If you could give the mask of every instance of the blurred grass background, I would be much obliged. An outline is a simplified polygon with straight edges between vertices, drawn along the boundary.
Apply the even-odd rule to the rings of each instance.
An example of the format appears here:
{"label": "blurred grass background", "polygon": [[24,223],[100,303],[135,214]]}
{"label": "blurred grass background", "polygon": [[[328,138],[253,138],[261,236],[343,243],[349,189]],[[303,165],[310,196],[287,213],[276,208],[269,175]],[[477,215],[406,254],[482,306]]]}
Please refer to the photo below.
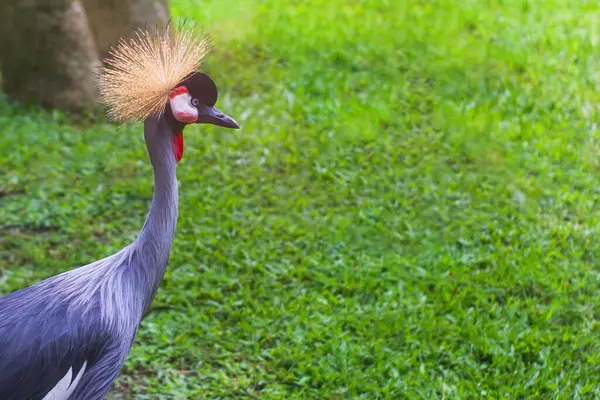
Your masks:
{"label": "blurred grass background", "polygon": [[[186,129],[186,151],[179,167],[180,219],[169,268],[152,310],[141,330],[111,399],[350,399],[597,398],[600,366],[598,203],[598,25],[600,10],[594,0],[387,1],[171,0],[173,16],[198,20],[212,36],[216,46],[204,65],[221,89],[218,107],[234,117],[244,128],[236,132],[205,126]],[[62,115],[4,101],[0,99],[0,294],[10,292],[62,271],[101,258],[127,245],[140,229],[152,196],[152,178],[140,127],[75,122]]]}

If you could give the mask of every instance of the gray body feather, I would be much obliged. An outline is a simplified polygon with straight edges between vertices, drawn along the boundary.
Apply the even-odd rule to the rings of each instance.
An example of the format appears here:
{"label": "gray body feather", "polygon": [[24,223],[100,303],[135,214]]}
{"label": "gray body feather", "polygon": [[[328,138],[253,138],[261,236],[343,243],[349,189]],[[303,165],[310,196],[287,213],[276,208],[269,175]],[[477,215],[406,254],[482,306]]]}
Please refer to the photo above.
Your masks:
{"label": "gray body feather", "polygon": [[66,272],[0,298],[0,400],[64,400],[68,399],[87,400],[103,399],[123,366],[143,316],[149,308],[164,275],[174,236],[177,218],[177,198],[176,163],[173,153],[173,134],[165,118],[145,120],[144,133],[148,151],[154,172],[154,194],[150,211],[142,230],[134,242],[114,255],[85,266]]}

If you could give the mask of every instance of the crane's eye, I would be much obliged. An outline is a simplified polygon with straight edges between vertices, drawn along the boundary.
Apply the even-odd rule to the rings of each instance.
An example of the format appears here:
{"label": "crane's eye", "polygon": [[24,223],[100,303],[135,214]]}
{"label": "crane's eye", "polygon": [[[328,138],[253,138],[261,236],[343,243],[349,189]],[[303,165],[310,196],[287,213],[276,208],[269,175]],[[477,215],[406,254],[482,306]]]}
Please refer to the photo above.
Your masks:
{"label": "crane's eye", "polygon": [[191,103],[193,106],[197,106],[199,104],[199,100],[195,98],[194,97],[191,101]]}

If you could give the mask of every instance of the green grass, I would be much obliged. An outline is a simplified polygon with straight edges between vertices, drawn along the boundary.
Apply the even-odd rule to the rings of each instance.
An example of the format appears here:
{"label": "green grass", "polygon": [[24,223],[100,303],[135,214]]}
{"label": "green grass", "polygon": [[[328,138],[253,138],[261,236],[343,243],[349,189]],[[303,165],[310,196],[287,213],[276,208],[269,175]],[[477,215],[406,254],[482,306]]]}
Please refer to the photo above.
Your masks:
{"label": "green grass", "polygon": [[[199,20],[213,36],[215,48],[204,65],[221,89],[220,108],[243,124],[240,132],[194,126],[186,131],[186,152],[180,167],[180,219],[169,268],[151,314],[145,321],[111,398],[161,399],[246,398],[275,399],[600,399],[600,306],[599,173],[598,90],[600,86],[598,42],[600,15],[596,0],[563,0],[295,1],[171,0],[173,15]],[[140,127],[76,123],[59,114],[17,105],[0,99],[0,293],[7,293],[57,273],[111,254],[131,241],[141,227],[150,202],[152,181]]]}

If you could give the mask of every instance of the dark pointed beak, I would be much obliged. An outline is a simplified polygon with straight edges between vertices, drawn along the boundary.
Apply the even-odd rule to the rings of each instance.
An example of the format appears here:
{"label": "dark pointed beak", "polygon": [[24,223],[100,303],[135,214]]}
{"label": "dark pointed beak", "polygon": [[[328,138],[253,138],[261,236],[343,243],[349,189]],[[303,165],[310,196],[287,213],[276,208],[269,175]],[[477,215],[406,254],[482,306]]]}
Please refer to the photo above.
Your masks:
{"label": "dark pointed beak", "polygon": [[211,124],[227,128],[235,129],[239,129],[240,127],[238,123],[230,117],[214,107],[208,106],[198,106],[198,118],[196,123],[205,124]]}

